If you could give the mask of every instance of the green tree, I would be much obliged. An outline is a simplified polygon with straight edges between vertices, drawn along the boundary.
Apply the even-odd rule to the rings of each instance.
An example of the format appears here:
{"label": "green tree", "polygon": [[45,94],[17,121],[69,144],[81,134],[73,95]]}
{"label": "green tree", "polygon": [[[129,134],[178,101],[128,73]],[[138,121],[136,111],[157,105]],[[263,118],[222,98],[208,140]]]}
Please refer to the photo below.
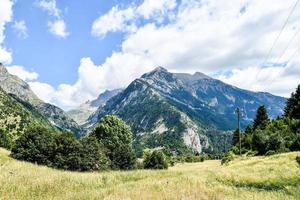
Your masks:
{"label": "green tree", "polygon": [[287,101],[285,109],[285,116],[288,117],[296,119],[300,119],[300,84],[299,84],[295,92],[296,93],[292,93],[290,98]]}
{"label": "green tree", "polygon": [[96,137],[101,144],[106,148],[106,154],[110,160],[112,169],[132,169],[135,165],[136,161],[136,157],[133,150],[132,145],[132,133],[129,126],[123,121],[117,117],[111,115],[104,116],[91,134]]}
{"label": "green tree", "polygon": [[151,153],[147,152],[144,157],[144,159],[143,164],[145,169],[166,169],[168,168],[168,164],[166,160],[165,156],[161,151],[155,150]]}
{"label": "green tree", "polygon": [[266,126],[269,120],[269,119],[266,108],[264,107],[266,106],[262,106],[258,107],[255,119],[254,120],[253,126],[253,130],[256,130],[257,128],[262,129],[264,129]]}
{"label": "green tree", "polygon": [[5,130],[0,129],[0,147],[6,148],[7,149],[11,149],[12,145],[12,137],[4,131]]}
{"label": "green tree", "polygon": [[50,166],[52,165],[52,161],[55,155],[56,143],[54,135],[47,129],[43,127],[37,126],[32,126],[25,131],[24,134],[17,139],[15,144],[13,148],[12,149],[12,157],[18,159],[27,161],[39,164],[42,164]]}
{"label": "green tree", "polygon": [[232,141],[232,145],[235,146],[239,145],[240,136],[239,131],[240,130],[236,129],[233,134]]}

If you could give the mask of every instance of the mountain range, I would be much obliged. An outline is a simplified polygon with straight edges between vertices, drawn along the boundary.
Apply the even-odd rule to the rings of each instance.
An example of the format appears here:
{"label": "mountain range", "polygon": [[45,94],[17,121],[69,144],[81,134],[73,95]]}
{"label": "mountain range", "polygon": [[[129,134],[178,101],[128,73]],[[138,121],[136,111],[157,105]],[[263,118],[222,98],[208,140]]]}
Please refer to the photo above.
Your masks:
{"label": "mountain range", "polygon": [[[178,73],[172,73],[163,68],[159,67],[135,80],[124,89],[108,90],[101,94],[94,100],[85,102],[76,109],[66,112],[56,106],[43,102],[33,93],[28,84],[17,77],[8,73],[5,67],[0,64],[0,81],[1,93],[7,101],[17,105],[19,114],[23,112],[27,114],[27,118],[61,130],[73,131],[79,137],[89,133],[101,118],[106,115],[117,115],[132,127],[135,149],[138,155],[146,148],[168,148],[170,152],[178,154],[192,152],[217,152],[229,147],[231,132],[237,127],[235,108],[240,107],[242,112],[241,125],[243,127],[252,122],[257,108],[261,105],[265,105],[271,118],[282,115],[286,99],[278,96],[263,92],[253,92],[241,89],[218,80],[199,72],[194,74]],[[1,110],[0,114],[9,122],[9,111],[5,112]],[[23,118],[18,117],[13,120],[17,121]]]}
{"label": "mountain range", "polygon": [[[105,105],[98,108],[89,118],[84,128],[88,130],[92,128],[102,117],[108,114],[117,115],[128,123],[132,128],[134,135],[136,148],[146,148],[163,147],[167,146],[172,150],[188,151],[185,147],[199,153],[203,151],[211,150],[221,142],[223,135],[228,135],[226,131],[232,131],[237,127],[237,123],[235,110],[238,106],[242,111],[242,115],[241,126],[244,127],[251,122],[255,116],[257,108],[261,105],[265,105],[271,118],[282,115],[286,99],[263,92],[252,92],[235,87],[201,73],[198,72],[192,75],[183,73],[171,73],[161,67],[159,67],[154,70],[133,81],[128,87],[107,101]],[[220,136],[217,138],[212,138],[212,136]]]}

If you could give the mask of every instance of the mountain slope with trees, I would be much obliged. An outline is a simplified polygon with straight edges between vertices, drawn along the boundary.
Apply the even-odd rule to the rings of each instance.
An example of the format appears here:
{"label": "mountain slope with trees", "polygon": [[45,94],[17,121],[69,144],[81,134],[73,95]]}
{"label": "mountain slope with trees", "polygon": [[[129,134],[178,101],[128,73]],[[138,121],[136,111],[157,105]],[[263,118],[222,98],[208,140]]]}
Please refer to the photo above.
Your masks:
{"label": "mountain slope with trees", "polygon": [[[237,124],[235,111],[236,107],[242,108],[242,118],[241,125],[244,127],[251,122],[255,115],[256,109],[261,105],[266,105],[270,115],[274,118],[283,114],[283,110],[286,99],[266,93],[243,90],[227,84],[198,72],[192,75],[180,73],[171,73],[161,67],[159,67],[154,70],[133,81],[125,90],[109,100],[104,106],[100,107],[95,113],[91,115],[85,127],[87,129],[91,129],[95,123],[107,114],[117,115],[128,123],[132,128],[134,135],[136,149],[160,147],[168,148],[171,152],[179,148],[181,153],[190,150],[196,152],[211,151],[228,146],[228,142],[223,145],[219,144],[220,139],[227,136],[226,131],[235,129]],[[214,131],[214,138],[210,137]]]}

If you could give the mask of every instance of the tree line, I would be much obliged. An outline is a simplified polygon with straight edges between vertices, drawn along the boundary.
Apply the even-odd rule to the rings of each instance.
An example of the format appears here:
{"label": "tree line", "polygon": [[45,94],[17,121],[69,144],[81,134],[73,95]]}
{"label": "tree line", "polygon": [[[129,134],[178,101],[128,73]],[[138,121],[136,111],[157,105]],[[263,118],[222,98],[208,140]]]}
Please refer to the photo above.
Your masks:
{"label": "tree line", "polygon": [[[40,126],[33,126],[29,128],[13,143],[7,134],[3,131],[0,132],[0,146],[11,149],[11,155],[13,158],[51,167],[65,170],[80,171],[105,170],[109,169],[116,170],[129,170],[137,168],[137,161],[135,153],[132,147],[132,133],[129,126],[123,121],[115,116],[109,115],[102,118],[93,131],[88,136],[78,139],[71,133],[59,133]],[[169,166],[163,153],[158,151],[152,151],[151,153],[146,155],[141,167],[148,169],[165,169]]]}
{"label": "tree line", "polygon": [[[241,144],[243,153],[248,153],[252,151],[252,154],[261,155],[269,155],[277,153],[292,151],[300,151],[300,85],[298,85],[296,91],[292,93],[290,98],[287,100],[283,116],[271,120],[268,115],[265,106],[260,106],[257,110],[256,116],[252,125],[248,125],[245,129],[244,133],[241,136]],[[237,151],[239,140],[239,136],[238,131],[235,131],[233,137],[233,142],[232,140],[233,148],[230,150],[236,153]]]}

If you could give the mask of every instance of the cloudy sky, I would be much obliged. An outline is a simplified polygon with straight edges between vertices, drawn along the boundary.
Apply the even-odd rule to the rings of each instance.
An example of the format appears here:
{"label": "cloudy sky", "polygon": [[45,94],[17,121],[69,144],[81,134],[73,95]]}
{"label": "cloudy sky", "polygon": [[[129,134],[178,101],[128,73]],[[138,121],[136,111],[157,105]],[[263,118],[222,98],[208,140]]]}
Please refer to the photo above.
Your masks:
{"label": "cloudy sky", "polygon": [[264,91],[283,96],[288,96],[300,82],[300,5],[296,0],[139,0],[134,1],[124,0],[91,0],[87,1],[79,0],[74,1],[60,0],[0,0],[0,61],[6,65],[10,72],[18,76],[29,83],[34,92],[43,100],[57,105],[67,110],[75,107],[87,100],[95,98],[102,90],[124,87],[142,74],[158,66],[163,66],[173,72],[185,72],[192,73],[199,71],[239,87],[255,91]]}

